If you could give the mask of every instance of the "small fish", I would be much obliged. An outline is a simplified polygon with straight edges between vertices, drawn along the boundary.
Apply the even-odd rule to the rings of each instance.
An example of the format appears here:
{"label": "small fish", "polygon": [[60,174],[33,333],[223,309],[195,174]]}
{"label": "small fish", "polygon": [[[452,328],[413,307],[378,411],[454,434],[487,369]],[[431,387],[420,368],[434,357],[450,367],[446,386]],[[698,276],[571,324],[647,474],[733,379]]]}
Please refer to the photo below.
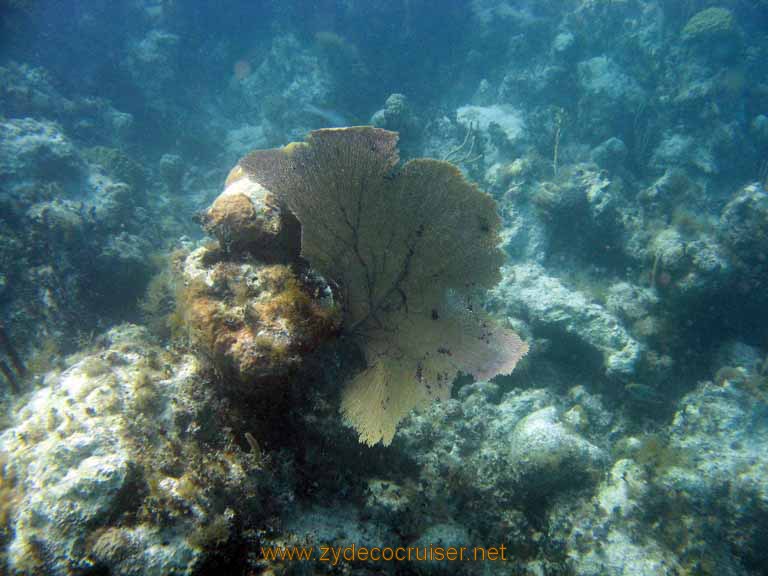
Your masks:
{"label": "small fish", "polygon": [[307,104],[303,106],[303,111],[318,117],[325,121],[330,127],[343,127],[348,125],[347,120],[340,114],[332,110],[320,108],[311,104]]}

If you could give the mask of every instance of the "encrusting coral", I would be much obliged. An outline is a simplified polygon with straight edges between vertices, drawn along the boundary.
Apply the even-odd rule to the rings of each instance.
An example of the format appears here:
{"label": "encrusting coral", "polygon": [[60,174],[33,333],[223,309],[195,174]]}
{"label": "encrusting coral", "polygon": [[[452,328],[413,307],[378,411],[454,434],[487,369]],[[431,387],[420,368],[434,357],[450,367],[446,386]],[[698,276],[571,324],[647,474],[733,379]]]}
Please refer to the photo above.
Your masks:
{"label": "encrusting coral", "polygon": [[511,372],[518,360],[527,352],[527,345],[514,333],[497,325],[472,303],[473,295],[498,283],[503,259],[499,234],[500,222],[493,199],[465,180],[457,168],[448,162],[426,159],[411,160],[398,170],[397,133],[370,127],[315,130],[304,143],[293,143],[280,149],[256,150],[242,159],[232,173],[236,179],[256,183],[288,208],[301,224],[301,257],[339,289],[344,331],[364,352],[367,368],[345,385],[341,409],[346,421],[358,432],[360,441],[369,445],[392,442],[398,422],[414,408],[448,397],[453,380],[460,370],[484,379]]}
{"label": "encrusting coral", "polygon": [[191,343],[212,360],[219,373],[239,386],[244,384],[254,391],[268,387],[280,386],[300,363],[303,357],[338,330],[340,318],[330,290],[320,278],[308,271],[299,271],[283,264],[266,264],[250,257],[231,260],[221,248],[207,246],[193,251],[185,260],[183,274],[185,286],[177,295],[176,320],[185,326]]}

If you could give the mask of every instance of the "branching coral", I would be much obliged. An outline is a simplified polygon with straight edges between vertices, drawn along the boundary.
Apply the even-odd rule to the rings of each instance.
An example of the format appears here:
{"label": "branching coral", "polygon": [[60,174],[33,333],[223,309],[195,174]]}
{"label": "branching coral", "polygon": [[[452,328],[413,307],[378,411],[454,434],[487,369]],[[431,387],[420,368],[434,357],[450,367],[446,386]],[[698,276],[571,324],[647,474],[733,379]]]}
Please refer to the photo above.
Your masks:
{"label": "branching coral", "polygon": [[258,183],[285,204],[301,223],[301,254],[316,270],[339,287],[345,330],[363,349],[368,367],[348,383],[342,396],[342,411],[347,422],[356,429],[362,442],[390,444],[399,421],[412,409],[449,396],[452,381],[460,370],[482,379],[510,372],[528,348],[515,334],[496,325],[470,304],[476,290],[489,288],[499,281],[503,254],[498,247],[500,222],[492,198],[465,180],[457,168],[448,162],[426,159],[411,160],[398,170],[397,133],[369,127],[313,131],[307,140],[278,149],[254,151],[239,162],[243,177]]}

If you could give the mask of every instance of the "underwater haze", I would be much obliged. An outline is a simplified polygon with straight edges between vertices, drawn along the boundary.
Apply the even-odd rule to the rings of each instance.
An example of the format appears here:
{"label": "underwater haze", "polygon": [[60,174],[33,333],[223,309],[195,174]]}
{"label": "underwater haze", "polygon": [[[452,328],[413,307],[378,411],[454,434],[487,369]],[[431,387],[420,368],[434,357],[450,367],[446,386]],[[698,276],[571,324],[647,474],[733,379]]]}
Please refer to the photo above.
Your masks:
{"label": "underwater haze", "polygon": [[0,576],[284,576],[314,574],[389,576],[759,576],[768,567],[768,0],[700,0],[0,0]]}

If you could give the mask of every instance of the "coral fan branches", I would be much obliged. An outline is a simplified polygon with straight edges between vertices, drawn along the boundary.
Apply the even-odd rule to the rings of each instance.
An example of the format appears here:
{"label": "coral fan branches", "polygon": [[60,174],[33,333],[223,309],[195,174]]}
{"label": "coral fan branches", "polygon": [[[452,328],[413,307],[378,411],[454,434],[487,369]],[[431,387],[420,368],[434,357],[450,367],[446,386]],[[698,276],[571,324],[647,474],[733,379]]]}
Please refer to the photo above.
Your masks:
{"label": "coral fan branches", "polygon": [[489,288],[497,282],[503,257],[498,247],[500,222],[492,199],[464,179],[456,167],[447,162],[423,158],[410,161],[398,172],[397,134],[376,128],[361,127],[314,131],[305,143],[293,144],[279,150],[254,151],[240,162],[248,176],[277,195],[298,219],[302,228],[301,253],[317,271],[341,287],[345,330],[356,338],[365,352],[368,368],[349,383],[342,398],[342,411],[364,443],[391,442],[398,422],[413,408],[448,395],[453,378],[461,370],[486,378],[511,370],[527,348],[517,336],[496,326],[488,319],[458,304],[478,288]]}
{"label": "coral fan branches", "polygon": [[306,144],[293,144],[281,150],[255,151],[240,162],[243,168],[256,180],[280,196],[302,224],[302,255],[322,274],[338,283],[342,290],[347,324],[351,326],[370,316],[380,304],[382,292],[391,285],[381,265],[392,268],[392,264],[371,245],[383,239],[377,223],[371,219],[387,207],[386,200],[382,196],[382,187],[398,160],[396,148],[397,135],[386,130],[328,130],[314,132]]}

